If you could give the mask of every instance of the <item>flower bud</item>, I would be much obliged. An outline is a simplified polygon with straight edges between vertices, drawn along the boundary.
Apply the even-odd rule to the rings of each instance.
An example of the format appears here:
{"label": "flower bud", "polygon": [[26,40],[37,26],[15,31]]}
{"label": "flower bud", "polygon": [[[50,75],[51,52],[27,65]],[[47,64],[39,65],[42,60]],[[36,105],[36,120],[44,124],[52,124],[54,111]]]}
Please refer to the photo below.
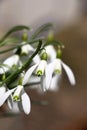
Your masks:
{"label": "flower bud", "polygon": [[47,60],[48,56],[46,52],[43,52],[41,56],[41,60]]}

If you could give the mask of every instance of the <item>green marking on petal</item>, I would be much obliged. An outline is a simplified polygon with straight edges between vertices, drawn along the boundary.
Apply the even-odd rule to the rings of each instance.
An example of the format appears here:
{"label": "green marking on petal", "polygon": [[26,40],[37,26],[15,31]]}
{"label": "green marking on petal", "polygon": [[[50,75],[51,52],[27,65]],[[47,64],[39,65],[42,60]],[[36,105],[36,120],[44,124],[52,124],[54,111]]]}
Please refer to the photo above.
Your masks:
{"label": "green marking on petal", "polygon": [[36,72],[37,76],[41,76],[43,74],[41,70],[39,70]]}
{"label": "green marking on petal", "polygon": [[61,70],[57,69],[55,71],[56,74],[60,74],[61,72]]}
{"label": "green marking on petal", "polygon": [[18,97],[17,95],[13,97],[13,101],[20,101],[19,95]]}

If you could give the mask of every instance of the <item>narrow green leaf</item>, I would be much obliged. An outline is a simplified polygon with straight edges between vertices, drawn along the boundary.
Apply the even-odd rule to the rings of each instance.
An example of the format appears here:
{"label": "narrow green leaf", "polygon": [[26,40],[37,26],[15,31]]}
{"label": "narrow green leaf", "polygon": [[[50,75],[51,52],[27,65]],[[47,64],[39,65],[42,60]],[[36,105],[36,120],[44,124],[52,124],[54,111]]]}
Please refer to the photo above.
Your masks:
{"label": "narrow green leaf", "polygon": [[14,38],[9,38],[0,43],[0,47],[1,47],[5,45],[16,43],[20,42],[19,41],[18,39]]}
{"label": "narrow green leaf", "polygon": [[2,43],[8,36],[14,32],[26,29],[27,30],[29,30],[29,27],[22,25],[18,25],[20,26],[15,26],[12,28],[1,38],[0,43]]}
{"label": "narrow green leaf", "polygon": [[45,46],[50,45],[59,46],[63,47],[64,45],[61,41],[57,41],[53,40],[51,41],[47,41],[45,45]]}
{"label": "narrow green leaf", "polygon": [[48,30],[53,26],[51,23],[47,23],[43,25],[38,28],[34,33],[33,35],[32,33],[31,39],[32,39],[36,38],[39,34]]}

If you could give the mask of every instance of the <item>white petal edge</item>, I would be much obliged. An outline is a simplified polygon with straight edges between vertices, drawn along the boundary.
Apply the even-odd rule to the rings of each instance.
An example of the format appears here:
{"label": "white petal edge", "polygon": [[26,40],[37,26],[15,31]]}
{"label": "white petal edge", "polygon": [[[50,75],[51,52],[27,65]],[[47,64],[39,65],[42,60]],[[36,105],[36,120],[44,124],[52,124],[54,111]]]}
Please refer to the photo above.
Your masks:
{"label": "white petal edge", "polygon": [[36,55],[33,59],[34,63],[40,63],[40,59],[39,55]]}
{"label": "white petal edge", "polygon": [[25,113],[26,114],[28,115],[30,112],[31,108],[31,104],[29,96],[28,97],[27,93],[24,92],[21,97],[22,99],[22,106]]}
{"label": "white petal edge", "polygon": [[61,61],[63,67],[66,73],[71,84],[71,85],[75,85],[76,84],[75,77],[70,67],[63,62]]}
{"label": "white petal edge", "polygon": [[28,69],[28,70],[25,74],[24,78],[23,79],[23,85],[26,85],[24,84],[28,83],[28,81],[33,72],[36,68],[38,65],[39,64],[36,64],[34,65]]}
{"label": "white petal edge", "polygon": [[1,86],[0,89],[0,97],[3,96],[4,92],[5,94],[6,88],[5,86]]}
{"label": "white petal edge", "polygon": [[5,94],[1,96],[3,97],[0,97],[0,106],[2,106],[6,100],[12,93],[13,92],[14,92],[16,88],[9,90],[5,93],[3,93]]}
{"label": "white petal edge", "polygon": [[46,73],[46,89],[48,90],[50,86],[52,78],[52,75],[54,71],[55,65],[55,63],[53,62],[47,65],[45,75]]}
{"label": "white petal edge", "polygon": [[46,78],[43,74],[41,77],[41,88],[44,93],[47,89],[46,88]]}
{"label": "white petal edge", "polygon": [[56,52],[53,46],[51,45],[49,45],[45,47],[46,51],[48,55],[48,58],[51,60],[49,61],[53,61],[56,57]]}
{"label": "white petal edge", "polygon": [[11,110],[13,106],[13,102],[11,97],[10,96],[7,100],[7,103],[10,110]]}
{"label": "white petal edge", "polygon": [[15,64],[16,65],[17,65],[19,60],[19,56],[15,54],[15,55],[12,56],[6,59],[3,63],[11,67]]}
{"label": "white petal edge", "polygon": [[61,79],[61,74],[54,74],[56,75],[52,77],[51,86],[50,84],[49,90],[52,91],[58,91],[59,87],[60,77]]}

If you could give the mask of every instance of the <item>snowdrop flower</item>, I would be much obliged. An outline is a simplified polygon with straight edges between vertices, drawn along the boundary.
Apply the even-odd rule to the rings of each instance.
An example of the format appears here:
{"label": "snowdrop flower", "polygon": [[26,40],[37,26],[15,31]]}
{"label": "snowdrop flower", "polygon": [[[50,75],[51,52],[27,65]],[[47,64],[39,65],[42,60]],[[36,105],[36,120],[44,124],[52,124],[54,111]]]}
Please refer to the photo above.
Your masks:
{"label": "snowdrop flower", "polygon": [[76,82],[75,79],[74,75],[72,71],[69,66],[64,63],[61,59],[57,58],[53,61],[53,62],[48,65],[46,71],[46,84],[45,85],[46,89],[50,89],[48,90],[53,89],[55,90],[55,86],[54,88],[52,87],[53,81],[52,82],[53,76],[54,74],[54,78],[57,74],[59,76],[57,77],[56,78],[57,82],[60,78],[62,73],[62,69],[63,67],[65,71],[71,84],[71,85],[75,85]]}
{"label": "snowdrop flower", "polygon": [[[13,105],[15,101],[16,102],[21,103],[23,109],[25,113],[25,114],[29,114],[31,109],[31,105],[29,96],[27,94],[24,90],[24,87],[22,85],[18,85],[17,88],[12,97],[13,97]],[[20,105],[20,104],[19,103],[19,105]]]}
{"label": "snowdrop flower", "polygon": [[18,65],[19,60],[19,56],[15,54],[15,55],[12,56],[6,59],[3,63],[5,66],[2,66],[2,68],[0,68],[0,74],[2,74],[10,70],[10,68],[16,65]]}
{"label": "snowdrop flower", "polygon": [[[22,85],[18,85],[17,87],[7,91],[8,92],[6,92],[1,96],[0,97],[0,106],[2,106],[6,100],[9,100],[8,103],[10,109],[14,109],[14,108],[16,104],[16,111],[18,109],[19,111],[18,103],[20,106],[21,104],[23,109],[25,113],[25,114],[29,114],[31,109],[31,105],[29,96],[27,94],[24,90],[24,87]],[[13,95],[11,94],[14,93]]]}
{"label": "snowdrop flower", "polygon": [[22,46],[21,49],[21,54],[26,54],[27,56],[30,52],[31,55],[33,51],[34,53],[34,48],[30,45],[28,44],[26,44]]}
{"label": "snowdrop flower", "polygon": [[23,81],[23,85],[24,85],[29,82],[30,76],[31,78],[32,73],[34,73],[38,76],[40,76],[44,75],[47,64],[48,63],[44,60],[41,60],[40,63],[36,64],[29,68],[25,74]]}
{"label": "snowdrop flower", "polygon": [[[21,54],[23,54],[31,56],[32,54],[35,50],[31,45],[27,44],[21,47]],[[38,54],[33,58],[34,63],[39,63],[40,62],[40,58]]]}

